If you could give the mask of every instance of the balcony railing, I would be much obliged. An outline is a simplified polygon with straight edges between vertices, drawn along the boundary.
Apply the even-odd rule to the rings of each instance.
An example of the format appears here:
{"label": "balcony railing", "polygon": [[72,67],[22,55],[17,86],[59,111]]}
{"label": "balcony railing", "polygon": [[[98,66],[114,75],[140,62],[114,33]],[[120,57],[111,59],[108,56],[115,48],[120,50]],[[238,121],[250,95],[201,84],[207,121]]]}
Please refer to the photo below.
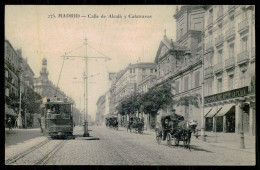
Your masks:
{"label": "balcony railing", "polygon": [[230,27],[226,32],[225,37],[226,35],[226,40],[230,40],[229,39],[234,37],[235,35],[235,30],[234,26],[232,27]]}
{"label": "balcony railing", "polygon": [[205,68],[204,71],[204,76],[213,75],[213,66],[212,66]]}
{"label": "balcony railing", "polygon": [[248,28],[249,28],[248,18],[243,19],[239,24],[238,22],[238,31],[241,32],[247,29]]}
{"label": "balcony railing", "polygon": [[255,47],[253,47],[251,51],[251,54],[252,58],[255,58]]}
{"label": "balcony railing", "polygon": [[232,57],[228,59],[225,61],[225,67],[226,69],[233,68],[235,65],[235,61],[234,57]]}
{"label": "balcony railing", "polygon": [[218,73],[223,71],[223,63],[221,62],[215,65],[214,66],[214,73]]}
{"label": "balcony railing", "polygon": [[238,53],[237,62],[238,64],[242,64],[248,61],[249,60],[248,51],[245,51],[243,52],[239,54]]}
{"label": "balcony railing", "polygon": [[223,43],[224,42],[224,38],[223,34],[221,34],[215,38],[215,45],[217,46]]}

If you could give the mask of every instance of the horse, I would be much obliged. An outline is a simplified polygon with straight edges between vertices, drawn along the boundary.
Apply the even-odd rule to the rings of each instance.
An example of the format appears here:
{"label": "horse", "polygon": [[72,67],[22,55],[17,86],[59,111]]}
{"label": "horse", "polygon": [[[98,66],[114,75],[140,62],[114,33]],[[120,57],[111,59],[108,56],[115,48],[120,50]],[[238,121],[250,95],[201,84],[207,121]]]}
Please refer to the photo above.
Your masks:
{"label": "horse", "polygon": [[195,133],[197,125],[198,125],[197,121],[193,120],[187,121],[189,120],[184,120],[178,124],[178,129],[181,139],[184,143],[185,147],[190,149],[190,144],[191,134],[194,133]]}

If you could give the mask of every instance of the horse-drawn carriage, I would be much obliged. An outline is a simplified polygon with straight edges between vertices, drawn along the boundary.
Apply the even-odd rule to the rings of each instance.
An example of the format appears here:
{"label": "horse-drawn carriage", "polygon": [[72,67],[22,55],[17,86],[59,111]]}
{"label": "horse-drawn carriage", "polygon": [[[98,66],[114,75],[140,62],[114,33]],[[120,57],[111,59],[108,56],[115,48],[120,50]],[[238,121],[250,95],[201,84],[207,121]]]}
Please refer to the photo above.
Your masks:
{"label": "horse-drawn carriage", "polygon": [[195,133],[196,125],[197,127],[197,122],[195,121],[190,121],[184,120],[184,117],[176,114],[171,114],[173,115],[162,116],[161,121],[161,127],[156,129],[156,139],[158,144],[162,143],[161,142],[161,140],[167,140],[167,142],[168,146],[172,146],[172,141],[174,141],[175,145],[178,146],[180,141],[183,141],[185,148],[189,148],[191,136],[192,131],[193,132]]}
{"label": "horse-drawn carriage", "polygon": [[118,130],[118,120],[116,116],[109,116],[111,117],[107,117],[106,120],[106,126],[114,129]]}
{"label": "horse-drawn carriage", "polygon": [[127,133],[129,129],[131,133],[132,131],[133,129],[135,133],[141,133],[139,134],[143,133],[144,127],[144,120],[137,117],[130,117],[128,122],[127,125]]}

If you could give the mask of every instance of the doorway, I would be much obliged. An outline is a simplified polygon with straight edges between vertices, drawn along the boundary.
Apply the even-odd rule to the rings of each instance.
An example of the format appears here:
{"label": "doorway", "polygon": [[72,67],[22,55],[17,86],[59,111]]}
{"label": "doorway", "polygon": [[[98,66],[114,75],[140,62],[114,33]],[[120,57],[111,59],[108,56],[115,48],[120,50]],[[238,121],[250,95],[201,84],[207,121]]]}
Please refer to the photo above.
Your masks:
{"label": "doorway", "polygon": [[233,133],[235,133],[235,106],[233,106],[226,115],[226,132]]}

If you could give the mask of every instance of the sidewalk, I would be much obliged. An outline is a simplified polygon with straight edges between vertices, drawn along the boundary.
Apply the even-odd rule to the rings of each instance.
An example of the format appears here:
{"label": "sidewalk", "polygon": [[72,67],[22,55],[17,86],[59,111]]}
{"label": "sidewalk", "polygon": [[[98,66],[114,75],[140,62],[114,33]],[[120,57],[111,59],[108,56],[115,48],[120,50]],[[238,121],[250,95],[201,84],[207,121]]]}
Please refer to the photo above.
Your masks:
{"label": "sidewalk", "polygon": [[[216,146],[220,147],[234,150],[238,150],[255,154],[255,136],[251,136],[247,134],[244,135],[244,137],[245,149],[239,149],[240,143],[240,135],[235,133],[226,133],[218,132],[217,135],[213,132],[205,132],[206,137],[206,141],[205,142],[201,141],[200,135],[198,140],[192,133],[192,137],[191,142],[197,143],[201,143],[207,144],[212,146]],[[145,130],[144,132],[155,136],[155,130]]]}
{"label": "sidewalk", "polygon": [[39,143],[45,141],[43,140],[47,140],[47,137],[43,136],[43,135],[41,132],[40,128],[26,129],[12,129],[10,132],[7,127],[6,129],[5,127],[5,159],[7,159],[28,149],[33,146],[37,145]]}

